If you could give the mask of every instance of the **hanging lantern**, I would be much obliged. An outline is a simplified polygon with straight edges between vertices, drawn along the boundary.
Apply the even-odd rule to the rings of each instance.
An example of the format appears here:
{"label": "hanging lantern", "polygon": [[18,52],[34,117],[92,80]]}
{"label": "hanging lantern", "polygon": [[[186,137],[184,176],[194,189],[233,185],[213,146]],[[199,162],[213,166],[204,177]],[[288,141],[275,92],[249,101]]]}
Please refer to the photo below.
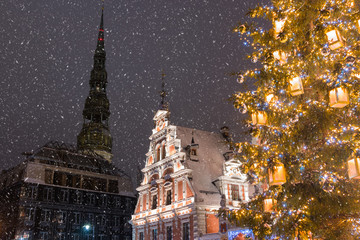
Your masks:
{"label": "hanging lantern", "polygon": [[267,94],[265,98],[267,103],[270,103],[268,104],[273,103],[277,101],[278,101],[277,95],[276,97],[274,94],[270,93],[271,94]]}
{"label": "hanging lantern", "polygon": [[360,158],[355,157],[351,159],[350,158],[347,162],[348,168],[348,175],[350,179],[360,179],[360,167],[359,169],[360,163]]}
{"label": "hanging lantern", "polygon": [[286,177],[285,168],[283,164],[281,164],[277,166],[276,165],[273,169],[269,169],[269,184],[272,185],[281,185],[285,183],[286,181]]}
{"label": "hanging lantern", "polygon": [[330,91],[329,96],[330,103],[330,107],[337,108],[342,108],[349,104],[349,97],[347,89],[344,87],[339,87]]}
{"label": "hanging lantern", "polygon": [[270,212],[274,211],[274,205],[276,205],[277,201],[274,199],[270,198],[266,198],[265,200],[264,198],[264,211],[266,212]]}
{"label": "hanging lantern", "polygon": [[299,77],[295,77],[291,80],[290,81],[290,94],[293,96],[295,96],[303,94],[304,92],[301,78]]}
{"label": "hanging lantern", "polygon": [[274,23],[274,30],[275,36],[277,39],[279,32],[280,34],[283,30],[285,25],[285,19],[278,19],[280,20],[275,20]]}
{"label": "hanging lantern", "polygon": [[267,122],[267,114],[263,111],[258,111],[254,113],[252,113],[252,121],[253,125],[265,125]]}
{"label": "hanging lantern", "polygon": [[287,54],[283,52],[276,50],[278,51],[273,52],[273,55],[276,60],[279,60],[280,65],[281,65],[287,62]]}
{"label": "hanging lantern", "polygon": [[326,32],[326,33],[328,40],[329,44],[329,48],[332,50],[335,50],[343,46],[343,44],[342,39],[338,30],[334,29]]}

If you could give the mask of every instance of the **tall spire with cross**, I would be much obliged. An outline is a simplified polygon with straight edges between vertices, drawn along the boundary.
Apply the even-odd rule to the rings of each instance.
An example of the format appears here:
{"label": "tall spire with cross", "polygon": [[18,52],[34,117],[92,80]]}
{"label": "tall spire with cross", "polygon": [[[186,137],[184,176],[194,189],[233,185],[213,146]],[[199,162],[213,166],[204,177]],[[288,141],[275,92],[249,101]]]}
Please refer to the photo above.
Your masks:
{"label": "tall spire with cross", "polygon": [[109,125],[108,121],[110,116],[109,103],[106,92],[107,82],[107,73],[105,67],[106,54],[104,46],[104,24],[103,17],[104,7],[102,6],[101,18],[96,49],[94,55],[94,63],[89,83],[90,87],[89,95],[86,100],[83,112],[83,117],[84,121],[82,129],[77,138],[77,143],[78,149],[83,150],[94,151],[110,162],[112,158],[111,150],[112,152],[112,138],[109,129]]}

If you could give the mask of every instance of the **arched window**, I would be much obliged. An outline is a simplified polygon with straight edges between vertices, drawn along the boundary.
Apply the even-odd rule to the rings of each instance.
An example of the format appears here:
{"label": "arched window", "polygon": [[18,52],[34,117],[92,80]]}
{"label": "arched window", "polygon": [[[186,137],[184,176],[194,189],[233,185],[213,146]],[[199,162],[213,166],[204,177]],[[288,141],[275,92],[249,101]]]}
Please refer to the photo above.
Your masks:
{"label": "arched window", "polygon": [[160,159],[161,153],[161,147],[159,144],[156,148],[156,161],[160,161],[161,157]]}
{"label": "arched window", "polygon": [[165,142],[163,142],[162,145],[161,159],[164,159],[166,156],[166,149]]}

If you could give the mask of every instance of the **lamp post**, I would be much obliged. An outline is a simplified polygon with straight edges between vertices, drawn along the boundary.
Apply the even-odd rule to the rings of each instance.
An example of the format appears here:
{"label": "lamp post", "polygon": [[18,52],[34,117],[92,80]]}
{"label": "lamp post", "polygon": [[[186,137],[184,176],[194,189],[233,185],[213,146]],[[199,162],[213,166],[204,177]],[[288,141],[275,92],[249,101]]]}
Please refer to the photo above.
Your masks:
{"label": "lamp post", "polygon": [[83,225],[83,229],[87,232],[90,230],[92,230],[92,240],[94,240],[94,232],[95,226],[90,224],[91,223],[85,223],[87,224]]}

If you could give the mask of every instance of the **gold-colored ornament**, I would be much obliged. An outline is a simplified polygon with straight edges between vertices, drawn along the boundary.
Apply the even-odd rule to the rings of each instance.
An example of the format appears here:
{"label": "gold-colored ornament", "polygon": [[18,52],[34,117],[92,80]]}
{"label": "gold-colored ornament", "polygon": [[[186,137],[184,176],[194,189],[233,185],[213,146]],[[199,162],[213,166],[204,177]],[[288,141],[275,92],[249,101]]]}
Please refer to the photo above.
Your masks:
{"label": "gold-colored ornament", "polygon": [[270,212],[274,211],[274,205],[278,204],[277,203],[277,200],[271,198],[268,198],[264,199],[264,212]]}
{"label": "gold-colored ornament", "polygon": [[286,183],[286,175],[285,168],[283,164],[281,164],[277,166],[276,165],[273,169],[269,169],[269,185],[281,185],[285,183]]}
{"label": "gold-colored ornament", "polygon": [[330,11],[325,9],[326,10],[322,10],[321,13],[322,17],[326,19],[328,19],[330,16]]}
{"label": "gold-colored ornament", "polygon": [[360,31],[360,19],[358,19],[357,22],[357,26],[359,33]]}
{"label": "gold-colored ornament", "polygon": [[343,47],[343,42],[340,34],[338,30],[336,29],[331,29],[333,30],[328,30],[326,33],[328,39],[329,47],[331,50],[335,50],[341,47]]}
{"label": "gold-colored ornament", "polygon": [[353,157],[347,161],[348,169],[348,175],[350,179],[360,179],[360,158],[356,157]]}
{"label": "gold-colored ornament", "polygon": [[240,25],[238,29],[241,34],[242,34],[246,32],[246,26],[245,25],[241,25],[241,27]]}
{"label": "gold-colored ornament", "polygon": [[344,87],[337,87],[329,92],[330,107],[337,108],[342,108],[349,104],[349,95],[347,89]]}
{"label": "gold-colored ornament", "polygon": [[252,121],[253,125],[265,125],[267,122],[267,116],[266,112],[262,111],[258,111],[253,113],[252,114]]}
{"label": "gold-colored ornament", "polygon": [[290,93],[293,97],[294,96],[300,95],[304,93],[304,91],[301,78],[299,77],[294,77],[294,78],[290,80]]}
{"label": "gold-colored ornament", "polygon": [[288,36],[284,33],[280,33],[279,35],[279,39],[281,43],[283,43],[287,42],[288,38]]}

